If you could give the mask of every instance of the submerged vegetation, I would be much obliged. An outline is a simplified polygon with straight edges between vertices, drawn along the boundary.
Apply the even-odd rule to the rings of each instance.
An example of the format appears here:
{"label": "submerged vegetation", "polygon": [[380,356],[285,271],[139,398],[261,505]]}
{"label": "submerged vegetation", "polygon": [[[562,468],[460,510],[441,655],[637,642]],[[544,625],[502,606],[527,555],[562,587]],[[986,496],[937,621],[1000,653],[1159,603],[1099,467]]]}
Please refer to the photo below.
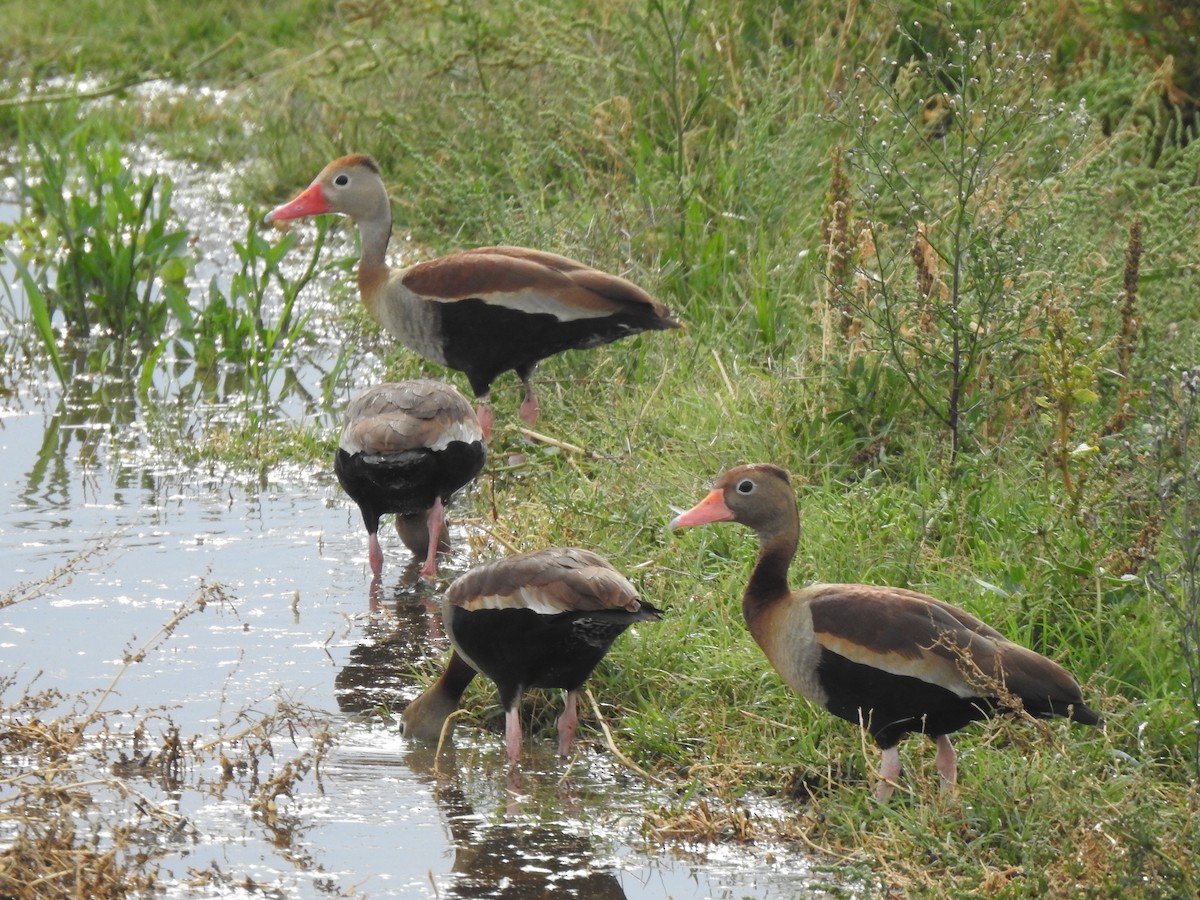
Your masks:
{"label": "submerged vegetation", "polygon": [[[113,701],[123,672],[165,646],[180,623],[212,606],[230,607],[233,600],[219,584],[203,583],[196,595],[179,607],[154,635],[137,646],[125,646],[117,675],[105,689],[69,696],[57,687],[39,687],[37,678],[22,683],[14,673],[0,679],[0,705],[6,725],[0,733],[0,749],[6,762],[0,825],[4,847],[0,854],[0,896],[16,898],[75,897],[115,898],[151,896],[161,890],[157,860],[171,842],[195,840],[195,827],[172,800],[186,784],[215,802],[237,798],[255,821],[285,843],[294,825],[275,802],[316,772],[334,740],[327,716],[278,695],[272,709],[238,708],[201,741],[181,734],[168,709],[119,710]],[[84,552],[39,583],[23,585],[0,599],[0,609],[26,600],[78,572],[89,560]],[[189,871],[188,883],[195,888],[233,890],[254,885],[215,868]],[[166,800],[149,797],[156,787]]]}
{"label": "submerged vegetation", "polygon": [[[21,214],[3,236],[16,276],[1,312],[24,339],[5,353],[55,371],[71,391],[79,372],[121,366],[144,395],[188,365],[199,385],[231,377],[246,423],[152,433],[165,453],[219,457],[255,472],[284,453],[324,467],[330,447],[282,411],[281,374],[307,343],[309,315],[329,317],[383,357],[388,375],[454,377],[394,347],[348,303],[315,305],[318,283],[352,281],[324,226],[279,236],[258,225],[261,209],[299,189],[330,158],[352,150],[375,155],[391,185],[397,225],[392,253],[405,258],[500,242],[559,251],[636,280],[675,311],[688,329],[556,358],[541,367],[542,444],[503,427],[474,509],[482,555],[571,543],[602,551],[668,616],[653,629],[618,643],[592,683],[617,748],[643,770],[677,788],[678,801],[645,813],[649,839],[745,840],[770,834],[822,852],[888,891],[941,894],[1190,896],[1200,891],[1200,599],[1197,266],[1200,259],[1200,52],[1179,37],[1195,17],[1173,0],[1151,0],[1119,15],[1111,5],[1001,2],[857,4],[625,1],[590,10],[567,2],[350,1],[275,5],[157,3],[152,28],[135,32],[84,2],[85,30],[56,10],[2,50],[10,98],[0,108]],[[959,797],[939,798],[929,753],[906,753],[908,795],[882,807],[866,797],[878,758],[855,730],[816,711],[785,689],[747,636],[737,608],[754,544],[737,528],[666,537],[670,509],[690,506],[720,470],[746,461],[773,461],[795,473],[804,531],[792,581],[871,581],[922,590],[953,602],[1073,671],[1107,724],[1103,731],[999,721],[963,733]],[[207,280],[172,209],[172,184],[121,150],[137,138],[208,165],[220,161],[247,216],[246,233],[228,236],[240,269]],[[32,85],[49,76],[68,89],[81,72],[113,86],[159,72],[229,91],[219,106],[195,97],[38,96]],[[75,760],[104,720],[84,704],[71,754],[7,730],[28,752]],[[4,700],[3,716],[66,733],[74,723],[44,716],[33,693]],[[793,815],[779,822],[748,818],[746,796],[784,796]],[[364,385],[344,353],[315,404],[333,405],[336,385]],[[4,848],[0,869],[27,865],[50,834]],[[135,852],[120,855],[123,878],[150,863]],[[552,706],[533,698],[543,730],[552,730]],[[500,378],[495,391],[516,398],[517,380]],[[474,685],[464,720],[486,701]],[[521,467],[500,463],[514,449],[529,457]],[[116,865],[97,849],[96,871]],[[78,53],[56,55],[69,35]]]}

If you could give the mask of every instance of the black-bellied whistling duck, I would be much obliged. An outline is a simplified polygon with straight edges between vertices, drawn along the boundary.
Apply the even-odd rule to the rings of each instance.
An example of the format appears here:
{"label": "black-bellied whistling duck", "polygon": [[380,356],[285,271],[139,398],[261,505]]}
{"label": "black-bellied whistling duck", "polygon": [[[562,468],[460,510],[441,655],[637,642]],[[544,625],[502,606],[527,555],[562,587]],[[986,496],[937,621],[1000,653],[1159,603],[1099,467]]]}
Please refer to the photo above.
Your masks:
{"label": "black-bellied whistling duck", "polygon": [[551,548],[493,561],[473,569],[451,583],[442,600],[443,624],[455,650],[442,677],[408,707],[402,717],[405,734],[427,740],[436,739],[446,718],[455,710],[474,670],[496,682],[505,714],[505,742],[510,763],[518,762],[523,741],[519,713],[521,697],[528,688],[559,688],[567,691],[564,710],[557,722],[559,756],[568,757],[577,727],[577,693],[613,643],[634,622],[660,619],[661,612],[639,597],[633,585],[604,558],[592,552],[574,548]]}
{"label": "black-bellied whistling duck", "polygon": [[890,796],[901,771],[898,743],[908,733],[924,733],[937,743],[937,766],[944,789],[956,784],[956,755],[948,735],[969,723],[1019,706],[1035,717],[1067,716],[1082,724],[1097,725],[1101,718],[1084,704],[1079,685],[1067,671],[1050,659],[1012,642],[974,616],[930,596],[903,589],[852,584],[816,584],[794,592],[788,586],[788,569],[798,546],[799,526],[796,499],[788,474],[776,466],[761,464],[737,467],[723,474],[703,501],[671,522],[672,529],[728,520],[740,523],[757,532],[761,548],[743,599],[743,612],[750,632],[779,674],[794,690],[835,715],[866,728],[882,750],[881,777],[875,796],[882,800]]}
{"label": "black-bellied whistling duck", "polygon": [[329,212],[350,216],[359,228],[361,250],[357,284],[368,312],[407,348],[430,360],[465,373],[480,404],[479,418],[487,436],[494,418],[487,400],[492,382],[500,374],[513,369],[522,380],[525,392],[520,415],[529,424],[536,422],[538,403],[530,378],[539,360],[567,350],[595,346],[643,331],[680,328],[661,303],[629,281],[555,254],[511,246],[486,247],[452,254],[401,269],[389,268],[385,256],[392,225],[391,207],[379,167],[371,157],[355,153],[328,164],[305,191],[268,214],[267,221],[282,221]]}
{"label": "black-bellied whistling duck", "polygon": [[419,557],[426,557],[420,573],[426,576],[436,575],[436,552],[448,549],[444,526],[444,507],[454,493],[473,479],[481,470],[487,458],[481,427],[469,402],[452,386],[429,378],[375,385],[354,398],[348,407],[346,423],[335,458],[335,474],[346,492],[360,508],[369,537],[369,562],[377,580],[382,574],[383,554],[378,538],[380,516],[395,512],[397,530],[404,544]]}

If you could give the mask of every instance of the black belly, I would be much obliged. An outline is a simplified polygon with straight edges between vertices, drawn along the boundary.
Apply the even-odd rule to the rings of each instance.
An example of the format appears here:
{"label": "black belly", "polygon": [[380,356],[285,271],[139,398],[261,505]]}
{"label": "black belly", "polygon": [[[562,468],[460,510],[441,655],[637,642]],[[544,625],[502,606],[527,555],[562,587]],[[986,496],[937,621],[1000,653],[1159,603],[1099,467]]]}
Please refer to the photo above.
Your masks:
{"label": "black belly", "polygon": [[990,716],[997,707],[994,698],[981,697],[963,698],[944,688],[917,678],[892,674],[870,666],[856,663],[828,650],[822,650],[817,676],[828,697],[826,708],[833,714],[856,724],[861,722],[882,749],[893,747],[908,733],[922,733],[934,737],[953,732],[970,723]]}
{"label": "black belly", "polygon": [[439,496],[444,502],[477,475],[484,465],[486,454],[483,443],[453,441],[441,450],[422,448],[390,454],[348,453],[340,447],[335,456],[335,472],[342,487],[360,508],[369,534],[378,531],[380,517],[385,514],[414,515],[427,512]]}
{"label": "black belly", "polygon": [[611,342],[645,330],[665,327],[657,316],[624,314],[561,321],[553,315],[524,312],[472,299],[434,305],[439,309],[444,353],[447,365],[466,374],[477,397],[486,394],[493,380],[501,373],[514,369],[522,378],[528,377],[540,360],[569,349],[581,349]]}
{"label": "black belly", "polygon": [[549,615],[526,609],[488,609],[469,611],[456,607],[451,610],[451,631],[454,641],[481,672],[496,683],[505,709],[513,708],[526,688],[554,688],[576,690],[582,686],[616,639],[639,616],[621,611],[573,612]]}

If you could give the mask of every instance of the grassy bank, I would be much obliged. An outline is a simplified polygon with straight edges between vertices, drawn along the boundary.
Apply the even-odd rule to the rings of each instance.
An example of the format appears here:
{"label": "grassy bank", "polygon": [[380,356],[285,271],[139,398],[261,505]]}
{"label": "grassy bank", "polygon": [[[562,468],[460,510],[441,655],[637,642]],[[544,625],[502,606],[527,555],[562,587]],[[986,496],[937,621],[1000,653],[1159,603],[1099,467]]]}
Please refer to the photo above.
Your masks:
{"label": "grassy bank", "polygon": [[[11,92],[85,72],[109,87],[153,73],[232,91],[221,105],[186,96],[171,101],[8,103],[0,115],[17,157],[31,134],[53,148],[82,123],[124,142],[143,139],[199,160],[228,166],[249,218],[307,183],[328,158],[352,150],[375,154],[391,185],[396,221],[393,256],[413,257],[495,242],[557,250],[633,278],[672,307],[688,328],[552,360],[541,368],[542,431],[577,450],[501,436],[494,459],[521,448],[530,463],[486,478],[470,509],[497,546],[585,545],[606,554],[671,615],[619,643],[592,686],[624,754],[681,788],[677,805],[647,812],[650,834],[698,833],[721,839],[776,833],[829,852],[894,892],[1194,896],[1200,884],[1194,849],[1200,842],[1200,632],[1197,628],[1194,385],[1182,373],[1200,360],[1195,291],[1200,244],[1199,54],[1187,42],[1187,8],[1162,0],[1121,16],[1103,4],[1034,2],[1020,18],[1011,3],[852,5],[842,18],[814,4],[616,2],[602,11],[559,0],[551,3],[297,3],[273,11],[157,4],[146,28],[80,28],[54,14],[3,51]],[[796,475],[804,533],[792,580],[881,582],[926,591],[956,603],[1071,669],[1108,723],[1103,731],[1017,722],[975,727],[960,737],[963,782],[957,802],[938,799],[930,748],[913,739],[905,749],[907,794],[885,807],[866,799],[877,757],[854,729],[809,707],[782,686],[744,630],[737,602],[754,554],[752,537],[732,526],[668,536],[670,509],[692,505],[722,469],[746,461],[775,461]],[[793,818],[747,823],[739,811],[746,792],[789,795]],[[441,374],[366,330],[396,375]],[[501,380],[493,397],[502,423],[520,399],[515,379]],[[310,441],[313,465],[325,465],[328,447]],[[474,686],[474,708],[493,698]]]}

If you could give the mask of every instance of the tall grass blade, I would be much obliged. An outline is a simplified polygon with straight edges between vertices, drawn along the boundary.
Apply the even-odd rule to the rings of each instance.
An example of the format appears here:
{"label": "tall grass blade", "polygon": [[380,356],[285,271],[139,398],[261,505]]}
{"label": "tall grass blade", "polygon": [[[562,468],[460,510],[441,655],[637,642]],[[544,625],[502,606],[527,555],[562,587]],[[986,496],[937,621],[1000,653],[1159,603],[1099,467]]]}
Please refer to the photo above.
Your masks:
{"label": "tall grass blade", "polygon": [[[43,291],[22,260],[5,248],[5,253],[17,272],[24,290],[34,326],[42,345],[61,384],[65,387],[68,381],[68,377],[60,355],[58,351],[49,308]],[[5,281],[5,287],[12,300],[12,287]]]}

